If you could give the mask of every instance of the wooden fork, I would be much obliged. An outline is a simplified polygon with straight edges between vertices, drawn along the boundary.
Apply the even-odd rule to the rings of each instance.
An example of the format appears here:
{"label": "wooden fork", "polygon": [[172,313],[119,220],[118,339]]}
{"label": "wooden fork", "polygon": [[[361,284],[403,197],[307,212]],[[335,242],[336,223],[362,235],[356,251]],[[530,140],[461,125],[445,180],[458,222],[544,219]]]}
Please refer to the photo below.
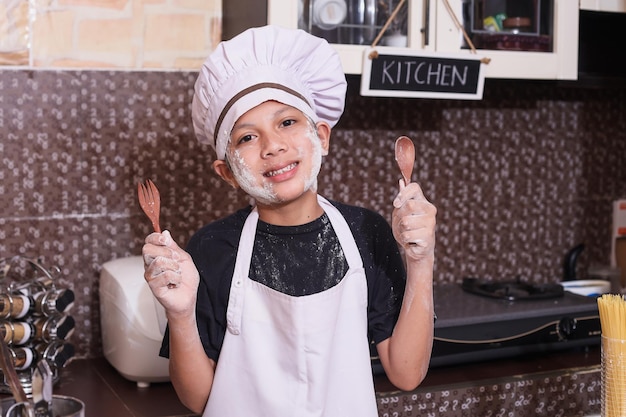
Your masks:
{"label": "wooden fork", "polygon": [[154,183],[149,178],[143,185],[140,181],[138,185],[138,197],[141,208],[150,220],[155,232],[161,233],[161,229],[159,224],[160,208],[160,195],[158,190]]}

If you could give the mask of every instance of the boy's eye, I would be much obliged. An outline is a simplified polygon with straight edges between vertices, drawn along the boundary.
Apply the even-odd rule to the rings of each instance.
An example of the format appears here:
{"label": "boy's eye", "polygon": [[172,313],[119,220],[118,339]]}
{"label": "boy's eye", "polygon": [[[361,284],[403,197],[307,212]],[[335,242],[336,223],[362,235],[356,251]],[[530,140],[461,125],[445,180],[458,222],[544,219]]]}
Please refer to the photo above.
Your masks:
{"label": "boy's eye", "polygon": [[250,141],[251,139],[252,141],[252,135],[246,135],[242,137],[237,141],[237,144],[242,144]]}

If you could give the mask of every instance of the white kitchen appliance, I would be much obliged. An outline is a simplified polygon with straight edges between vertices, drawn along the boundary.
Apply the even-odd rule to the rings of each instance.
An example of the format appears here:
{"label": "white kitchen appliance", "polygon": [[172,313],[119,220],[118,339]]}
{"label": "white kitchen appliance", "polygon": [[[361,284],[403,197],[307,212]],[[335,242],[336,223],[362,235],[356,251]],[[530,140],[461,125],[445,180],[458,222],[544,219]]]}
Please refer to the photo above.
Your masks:
{"label": "white kitchen appliance", "polygon": [[160,382],[169,381],[168,360],[158,355],[167,322],[164,309],[153,296],[143,276],[144,269],[141,255],[108,261],[101,270],[99,291],[102,338],[104,356],[115,369],[125,378],[137,382],[138,386],[146,387],[152,382]]}

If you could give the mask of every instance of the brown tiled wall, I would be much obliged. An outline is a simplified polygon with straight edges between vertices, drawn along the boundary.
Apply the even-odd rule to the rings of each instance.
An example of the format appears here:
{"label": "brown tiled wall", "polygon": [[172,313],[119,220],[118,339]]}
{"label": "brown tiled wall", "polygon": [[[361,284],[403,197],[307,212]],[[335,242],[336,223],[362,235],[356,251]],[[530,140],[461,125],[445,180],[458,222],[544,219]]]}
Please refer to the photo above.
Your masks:
{"label": "brown tiled wall", "polygon": [[[580,259],[580,274],[592,263],[608,263],[611,200],[626,196],[626,91],[560,87],[553,83],[487,80],[484,99],[478,102],[368,98],[358,96],[358,79],[350,78],[347,110],[334,133],[331,150],[321,174],[320,192],[328,197],[373,208],[389,217],[399,175],[393,159],[393,142],[398,135],[407,134],[417,143],[416,179],[421,182],[426,194],[438,207],[436,282],[454,282],[469,274],[492,279],[510,279],[516,276],[535,282],[558,281],[562,274],[562,258],[568,249],[583,241],[587,247]],[[72,313],[78,324],[73,338],[80,357],[101,356],[99,320],[98,281],[101,265],[110,259],[139,254],[142,241],[151,228],[136,202],[136,183],[152,177],[162,192],[162,222],[183,245],[196,228],[245,204],[246,198],[219,181],[210,169],[211,151],[197,144],[190,128],[189,105],[196,73],[186,72],[19,71],[0,70],[0,258],[14,255],[41,256],[46,264],[60,266],[62,284],[72,287],[78,297]]]}

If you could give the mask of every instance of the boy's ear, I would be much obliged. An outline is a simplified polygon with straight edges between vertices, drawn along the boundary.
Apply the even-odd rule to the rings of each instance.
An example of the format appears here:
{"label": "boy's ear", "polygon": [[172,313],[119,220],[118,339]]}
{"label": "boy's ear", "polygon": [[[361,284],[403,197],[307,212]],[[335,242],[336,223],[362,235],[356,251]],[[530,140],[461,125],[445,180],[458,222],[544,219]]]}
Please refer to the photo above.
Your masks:
{"label": "boy's ear", "polygon": [[229,184],[234,188],[238,188],[238,184],[234,177],[234,176],[226,161],[222,160],[215,160],[212,165],[212,167],[216,174]]}
{"label": "boy's ear", "polygon": [[325,122],[321,121],[316,124],[317,132],[319,138],[321,143],[323,152],[323,156],[328,155],[329,149],[329,145],[331,133],[331,128],[329,124]]}

